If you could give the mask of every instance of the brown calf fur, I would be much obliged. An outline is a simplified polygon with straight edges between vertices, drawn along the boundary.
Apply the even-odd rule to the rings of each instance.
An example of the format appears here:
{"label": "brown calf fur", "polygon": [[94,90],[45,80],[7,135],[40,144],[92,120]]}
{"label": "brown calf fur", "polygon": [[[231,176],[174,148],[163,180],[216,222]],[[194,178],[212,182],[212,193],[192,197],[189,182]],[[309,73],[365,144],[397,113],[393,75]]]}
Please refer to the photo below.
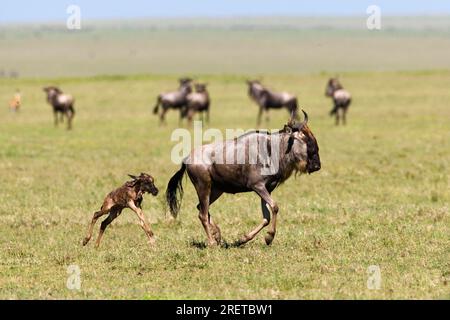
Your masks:
{"label": "brown calf fur", "polygon": [[108,217],[101,223],[99,234],[96,241],[96,247],[98,247],[100,243],[103,234],[108,225],[116,218],[118,217],[124,208],[129,208],[136,213],[140,221],[140,225],[143,229],[148,237],[149,244],[153,244],[155,242],[153,233],[150,228],[149,224],[145,220],[141,207],[144,193],[150,193],[154,196],[158,195],[158,190],[154,184],[154,178],[150,175],[142,172],[139,176],[129,175],[133,180],[127,182],[117,189],[109,193],[106,197],[99,211],[95,212],[88,229],[88,232],[83,241],[83,245],[87,244],[92,236],[94,226],[98,218],[109,213]]}

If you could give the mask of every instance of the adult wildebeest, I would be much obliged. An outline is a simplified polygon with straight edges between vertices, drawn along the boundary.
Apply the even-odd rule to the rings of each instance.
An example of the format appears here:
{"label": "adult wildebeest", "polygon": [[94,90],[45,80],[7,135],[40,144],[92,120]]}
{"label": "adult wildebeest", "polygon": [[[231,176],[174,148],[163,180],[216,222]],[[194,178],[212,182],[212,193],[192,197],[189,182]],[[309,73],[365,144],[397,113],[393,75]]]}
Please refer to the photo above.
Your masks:
{"label": "adult wildebeest", "polygon": [[70,94],[65,94],[57,87],[53,86],[49,86],[42,89],[47,93],[47,99],[48,103],[52,105],[53,109],[55,122],[54,122],[56,127],[58,124],[58,113],[60,113],[60,121],[63,122],[63,117],[66,116],[68,120],[68,129],[70,130],[72,127],[72,120],[75,114],[74,106],[74,99]]}
{"label": "adult wildebeest", "polygon": [[154,184],[154,178],[150,175],[142,172],[139,176],[129,175],[133,180],[127,182],[119,188],[109,193],[104,200],[100,210],[95,213],[89,226],[87,234],[83,241],[83,245],[86,245],[92,237],[93,228],[98,218],[109,213],[108,217],[101,223],[99,234],[96,241],[96,247],[98,247],[100,243],[103,234],[108,225],[116,218],[118,217],[124,208],[129,208],[135,212],[138,216],[140,225],[143,229],[148,237],[149,243],[154,244],[154,235],[146,221],[141,208],[144,193],[150,193],[154,196],[158,195],[158,190]]}
{"label": "adult wildebeest", "polygon": [[[248,88],[248,93],[249,97],[257,103],[259,107],[259,111],[257,121],[257,125],[260,126],[263,110],[267,113],[269,112],[270,109],[275,109],[286,108],[290,114],[294,116],[294,118],[298,119],[298,111],[297,98],[293,95],[287,92],[275,92],[265,87],[257,80],[247,80]],[[268,113],[267,115],[266,119],[268,122]]]}
{"label": "adult wildebeest", "polygon": [[183,112],[183,117],[186,117],[191,124],[193,116],[197,113],[200,113],[203,122],[203,112],[207,113],[206,114],[206,120],[209,124],[209,115],[210,99],[209,94],[207,90],[207,84],[196,83],[194,86],[196,91],[191,93],[187,96],[187,103],[186,107]]}
{"label": "adult wildebeest", "polygon": [[165,116],[166,112],[170,109],[180,109],[180,114],[179,121],[181,121],[184,108],[186,107],[187,101],[187,97],[192,91],[191,85],[192,79],[188,78],[182,78],[178,80],[180,85],[177,91],[162,93],[158,95],[156,104],[153,110],[153,114],[158,114],[159,106],[163,107],[160,116],[160,123],[163,123],[165,120]]}
{"label": "adult wildebeest", "polygon": [[330,78],[327,84],[326,89],[325,96],[333,98],[333,108],[330,112],[330,116],[335,115],[336,119],[336,125],[339,125],[340,119],[342,114],[342,119],[344,126],[346,123],[346,114],[349,106],[351,102],[351,96],[349,92],[343,89],[343,87],[337,78]]}
{"label": "adult wildebeest", "polygon": [[[199,216],[207,235],[209,245],[219,244],[221,240],[220,228],[213,222],[209,212],[209,206],[217,200],[224,192],[233,194],[237,193],[254,191],[260,196],[263,218],[262,223],[252,231],[242,237],[236,244],[244,244],[254,238],[256,234],[270,223],[271,218],[268,206],[272,212],[272,224],[265,238],[266,245],[271,245],[276,232],[276,220],[278,212],[278,206],[271,196],[272,191],[291,176],[293,172],[310,173],[320,170],[321,166],[317,141],[307,125],[308,115],[303,111],[305,118],[302,123],[295,123],[293,119],[281,130],[273,133],[256,131],[249,132],[235,139],[201,146],[193,150],[189,156],[184,159],[181,168],[169,181],[166,192],[166,201],[169,206],[172,216],[176,217],[179,210],[183,193],[182,178],[186,170],[197,192],[199,203],[196,207],[199,211]],[[238,159],[233,159],[236,154]]]}

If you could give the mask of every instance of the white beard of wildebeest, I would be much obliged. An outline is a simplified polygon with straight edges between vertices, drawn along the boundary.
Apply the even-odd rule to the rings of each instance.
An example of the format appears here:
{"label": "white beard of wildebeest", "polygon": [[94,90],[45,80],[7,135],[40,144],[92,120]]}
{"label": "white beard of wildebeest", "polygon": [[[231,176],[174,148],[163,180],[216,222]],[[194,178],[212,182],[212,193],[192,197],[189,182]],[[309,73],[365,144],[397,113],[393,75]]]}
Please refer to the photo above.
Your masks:
{"label": "white beard of wildebeest", "polygon": [[[270,109],[275,109],[286,108],[291,116],[296,119],[298,119],[298,111],[297,98],[293,95],[287,92],[274,92],[266,88],[256,81],[247,81],[249,88],[249,96],[256,102],[259,107],[259,111],[257,121],[257,125],[260,125],[261,121],[262,113],[265,112],[267,113]],[[268,121],[268,115],[266,119]]]}

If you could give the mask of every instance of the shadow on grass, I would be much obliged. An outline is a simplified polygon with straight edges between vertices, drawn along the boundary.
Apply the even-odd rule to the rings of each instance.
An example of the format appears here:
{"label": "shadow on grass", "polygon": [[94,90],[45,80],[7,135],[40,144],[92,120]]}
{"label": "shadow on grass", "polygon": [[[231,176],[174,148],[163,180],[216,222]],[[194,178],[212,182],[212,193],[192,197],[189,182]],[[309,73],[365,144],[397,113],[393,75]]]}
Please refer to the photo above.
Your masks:
{"label": "shadow on grass", "polygon": [[[225,249],[238,248],[242,248],[245,246],[240,241],[230,242],[232,243],[225,241],[227,240],[222,240],[221,244],[218,247]],[[201,250],[208,248],[208,246],[206,242],[205,241],[191,240],[190,242],[190,246],[194,247]]]}

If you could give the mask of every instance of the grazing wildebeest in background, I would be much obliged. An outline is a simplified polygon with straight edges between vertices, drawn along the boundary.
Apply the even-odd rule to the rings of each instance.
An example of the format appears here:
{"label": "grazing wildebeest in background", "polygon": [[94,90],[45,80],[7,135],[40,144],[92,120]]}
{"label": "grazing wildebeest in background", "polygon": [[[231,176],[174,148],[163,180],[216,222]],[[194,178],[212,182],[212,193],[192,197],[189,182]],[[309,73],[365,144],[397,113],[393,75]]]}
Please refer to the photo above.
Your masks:
{"label": "grazing wildebeest in background", "polygon": [[170,109],[180,109],[180,115],[179,120],[181,123],[182,116],[187,103],[187,97],[192,91],[191,85],[192,79],[188,78],[182,78],[178,80],[180,85],[177,91],[162,93],[158,95],[156,104],[153,110],[153,114],[158,114],[159,106],[163,107],[160,116],[160,123],[163,123],[165,120],[165,116],[166,112]]}
{"label": "grazing wildebeest in background", "polygon": [[288,110],[289,114],[293,115],[295,119],[298,119],[298,111],[297,98],[293,95],[289,93],[285,92],[275,92],[263,86],[260,81],[256,80],[247,80],[248,88],[248,94],[252,100],[253,100],[257,103],[259,107],[259,111],[257,121],[257,125],[260,126],[263,110],[267,113],[266,121],[268,121],[268,113],[270,109],[279,109],[284,107]]}
{"label": "grazing wildebeest in background", "polygon": [[[180,207],[183,193],[182,178],[186,170],[191,181],[196,189],[199,200],[197,207],[200,219],[207,235],[209,245],[219,244],[221,240],[220,228],[213,221],[209,212],[209,206],[217,200],[224,192],[233,194],[237,193],[254,191],[260,196],[263,218],[262,223],[252,231],[242,237],[237,243],[239,245],[244,244],[254,238],[256,234],[269,224],[271,220],[268,206],[272,212],[272,224],[265,238],[266,245],[271,245],[276,232],[276,220],[278,212],[278,206],[271,196],[272,191],[291,176],[293,172],[310,173],[320,170],[321,166],[317,141],[307,125],[308,115],[303,111],[305,118],[302,123],[295,123],[293,119],[281,130],[274,133],[255,131],[247,133],[235,139],[201,146],[193,150],[189,156],[184,159],[181,168],[169,181],[166,192],[166,201],[169,206],[172,216],[176,217]],[[276,164],[272,173],[264,172],[263,168],[270,162],[268,156],[278,152],[272,165]],[[267,153],[263,154],[256,148],[257,162],[251,149],[257,141],[259,146],[267,146]],[[229,159],[230,154],[233,159],[235,154],[243,154],[243,161],[219,161],[216,159]],[[176,197],[178,192],[181,197]]]}
{"label": "grazing wildebeest in background", "polygon": [[62,123],[65,115],[68,120],[68,129],[72,129],[72,120],[75,114],[74,106],[74,99],[70,94],[65,94],[57,87],[53,86],[49,86],[42,89],[47,93],[47,99],[48,103],[52,105],[54,114],[54,122],[56,127],[58,124],[58,113],[60,113],[60,120]]}
{"label": "grazing wildebeest in background", "polygon": [[104,200],[100,210],[95,213],[89,226],[87,235],[83,241],[83,245],[87,244],[92,236],[93,228],[98,218],[109,213],[108,217],[101,223],[99,234],[96,241],[96,247],[98,247],[100,243],[103,234],[108,225],[116,218],[118,217],[124,208],[129,208],[135,212],[138,216],[140,225],[143,229],[148,237],[149,244],[154,244],[154,235],[145,219],[144,215],[141,208],[144,193],[150,193],[154,196],[158,195],[158,190],[154,184],[154,178],[150,175],[142,172],[139,176],[129,175],[133,180],[126,183],[117,189],[109,193]]}
{"label": "grazing wildebeest in background", "polygon": [[19,89],[16,89],[16,93],[15,93],[13,98],[11,100],[9,104],[10,110],[10,111],[14,112],[18,112],[20,110],[21,104],[21,94]]}
{"label": "grazing wildebeest in background", "polygon": [[209,124],[209,115],[210,99],[209,94],[207,90],[207,84],[196,83],[194,86],[196,91],[191,93],[187,96],[187,104],[185,109],[183,112],[183,117],[187,117],[188,121],[191,122],[193,117],[195,113],[200,113],[203,122],[203,112],[207,113],[206,114],[206,120]]}
{"label": "grazing wildebeest in background", "polygon": [[343,89],[343,87],[337,78],[330,78],[327,84],[326,89],[325,96],[333,98],[333,107],[330,112],[330,116],[335,115],[336,119],[336,125],[339,125],[340,119],[342,115],[342,119],[344,126],[346,123],[346,114],[349,106],[351,102],[351,96],[349,92]]}

